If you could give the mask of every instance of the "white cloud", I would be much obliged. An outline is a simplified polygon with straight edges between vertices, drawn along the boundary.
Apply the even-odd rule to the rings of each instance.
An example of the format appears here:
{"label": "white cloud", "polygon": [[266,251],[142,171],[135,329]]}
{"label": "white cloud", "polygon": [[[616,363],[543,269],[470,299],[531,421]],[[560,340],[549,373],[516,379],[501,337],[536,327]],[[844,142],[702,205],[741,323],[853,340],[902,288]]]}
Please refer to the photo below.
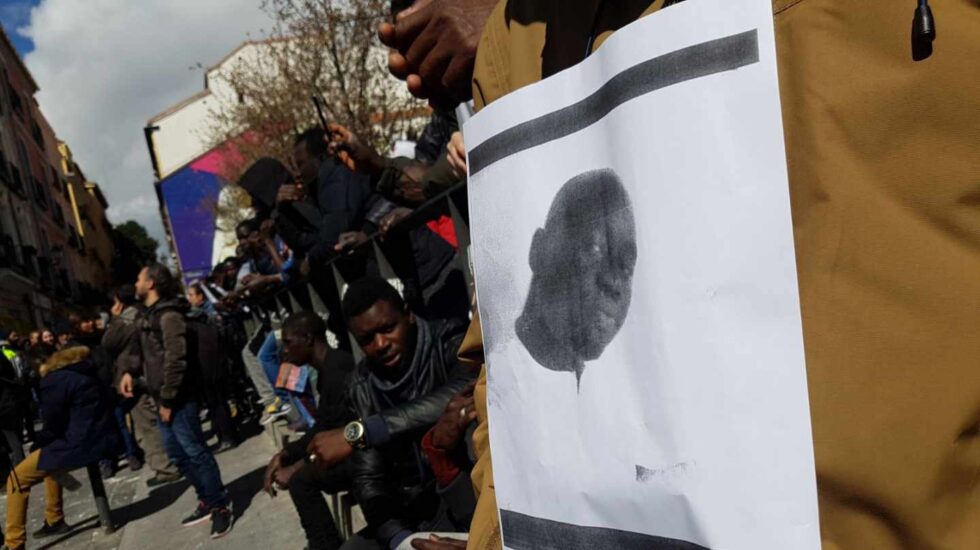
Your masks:
{"label": "white cloud", "polygon": [[127,201],[112,203],[107,211],[107,216],[116,223],[120,223],[129,220],[138,220],[145,217],[147,213],[154,215],[158,210],[158,205],[156,200],[153,196],[143,195],[139,195]]}
{"label": "white cloud", "polygon": [[152,183],[153,175],[143,133],[148,118],[203,88],[203,71],[188,69],[196,64],[212,65],[250,35],[257,38],[270,21],[258,8],[258,0],[45,0],[31,12],[30,26],[24,31],[34,41],[35,49],[25,60],[41,90],[37,96],[40,106],[60,138],[68,143],[87,177],[101,185],[109,200],[111,219],[115,224],[132,218],[144,225],[161,243],[165,242]]}

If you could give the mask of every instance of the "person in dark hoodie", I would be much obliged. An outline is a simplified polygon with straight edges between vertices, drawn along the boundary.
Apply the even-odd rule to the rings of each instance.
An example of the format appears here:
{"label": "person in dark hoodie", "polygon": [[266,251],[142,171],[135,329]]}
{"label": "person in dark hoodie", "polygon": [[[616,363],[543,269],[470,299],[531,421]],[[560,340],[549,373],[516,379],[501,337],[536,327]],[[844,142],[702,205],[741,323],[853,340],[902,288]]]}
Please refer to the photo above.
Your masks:
{"label": "person in dark hoodie", "polygon": [[17,465],[7,480],[7,527],[4,550],[19,550],[24,548],[28,501],[31,487],[44,481],[46,502],[44,526],[34,534],[35,538],[68,532],[71,528],[65,523],[62,502],[62,488],[56,479],[55,474],[95,463],[106,457],[115,455],[119,446],[119,438],[112,412],[113,401],[108,388],[98,377],[96,366],[90,360],[91,351],[84,346],[70,344],[50,357],[41,367],[40,397],[43,428],[37,435],[38,448]]}
{"label": "person in dark hoodie", "polygon": [[319,211],[310,198],[306,196],[302,185],[294,182],[293,176],[287,167],[277,160],[270,158],[261,158],[248,168],[239,179],[239,186],[249,194],[258,219],[263,220],[271,220],[275,227],[276,234],[297,254],[304,257],[317,243],[317,235],[319,228]]}
{"label": "person in dark hoodie", "polygon": [[[189,339],[184,307],[177,298],[178,285],[173,275],[164,265],[153,263],[141,269],[136,284],[136,294],[145,307],[140,317],[140,345],[144,375],[149,394],[158,402],[160,419],[159,428],[167,454],[194,487],[199,501],[197,508],[180,523],[185,526],[195,525],[211,519],[211,538],[220,538],[231,531],[233,521],[228,498],[217,463],[208,446],[202,430],[195,390],[195,382],[200,373],[189,367],[188,355]],[[131,376],[124,375],[119,387],[123,393],[132,386]]]}

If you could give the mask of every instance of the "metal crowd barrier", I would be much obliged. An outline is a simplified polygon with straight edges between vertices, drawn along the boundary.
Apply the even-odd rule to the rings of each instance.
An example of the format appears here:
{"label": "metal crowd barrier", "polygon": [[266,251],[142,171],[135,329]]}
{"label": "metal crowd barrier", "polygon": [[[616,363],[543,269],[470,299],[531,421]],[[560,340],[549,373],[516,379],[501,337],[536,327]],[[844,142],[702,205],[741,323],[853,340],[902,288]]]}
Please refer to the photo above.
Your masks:
{"label": "metal crowd barrier", "polygon": [[[274,329],[278,329],[285,318],[292,312],[304,310],[309,307],[328,323],[328,327],[344,326],[352,353],[358,361],[364,357],[359,345],[343,323],[343,316],[338,309],[339,303],[353,277],[345,275],[345,271],[366,272],[372,263],[378,274],[404,293],[405,285],[405,274],[398,271],[390,258],[393,254],[412,256],[407,235],[409,231],[443,215],[448,215],[452,220],[457,242],[454,260],[462,267],[469,303],[473,303],[473,278],[469,260],[470,236],[468,224],[465,183],[461,183],[436,196],[419,207],[390,230],[386,238],[379,232],[368,236],[367,240],[324,263],[316,272],[319,284],[308,281],[299,281],[265,296],[248,302],[252,314],[243,322],[249,336],[267,322]],[[339,335],[332,332],[332,346],[340,346]],[[327,288],[321,279],[332,276],[332,288]],[[326,297],[321,294],[335,292],[334,296]]]}

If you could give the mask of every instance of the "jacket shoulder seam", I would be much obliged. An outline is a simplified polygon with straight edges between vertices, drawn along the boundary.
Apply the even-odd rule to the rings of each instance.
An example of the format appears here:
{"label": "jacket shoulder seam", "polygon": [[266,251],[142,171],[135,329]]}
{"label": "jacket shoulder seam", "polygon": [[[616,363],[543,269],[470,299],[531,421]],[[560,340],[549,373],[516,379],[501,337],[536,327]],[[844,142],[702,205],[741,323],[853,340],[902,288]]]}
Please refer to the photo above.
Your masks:
{"label": "jacket shoulder seam", "polygon": [[805,0],[790,0],[784,5],[780,7],[775,7],[773,14],[774,16],[778,15],[803,2]]}

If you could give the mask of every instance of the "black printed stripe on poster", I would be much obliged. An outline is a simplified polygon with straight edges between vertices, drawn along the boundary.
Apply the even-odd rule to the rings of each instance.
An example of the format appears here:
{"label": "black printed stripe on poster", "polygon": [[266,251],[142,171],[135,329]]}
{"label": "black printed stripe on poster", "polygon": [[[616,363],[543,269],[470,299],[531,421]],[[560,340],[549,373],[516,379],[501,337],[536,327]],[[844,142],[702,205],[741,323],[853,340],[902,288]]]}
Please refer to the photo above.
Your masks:
{"label": "black printed stripe on poster", "polygon": [[619,105],[648,93],[700,77],[733,70],[759,62],[758,31],[752,30],[691,46],[662,55],[636,65],[617,74],[591,95],[572,105],[512,127],[488,139],[469,152],[471,175],[502,159],[519,152],[569,135],[585,128],[600,120]]}
{"label": "black printed stripe on poster", "polygon": [[607,528],[579,526],[530,516],[506,510],[500,510],[502,531],[505,547],[515,550],[709,550],[702,546],[685,541]]}

